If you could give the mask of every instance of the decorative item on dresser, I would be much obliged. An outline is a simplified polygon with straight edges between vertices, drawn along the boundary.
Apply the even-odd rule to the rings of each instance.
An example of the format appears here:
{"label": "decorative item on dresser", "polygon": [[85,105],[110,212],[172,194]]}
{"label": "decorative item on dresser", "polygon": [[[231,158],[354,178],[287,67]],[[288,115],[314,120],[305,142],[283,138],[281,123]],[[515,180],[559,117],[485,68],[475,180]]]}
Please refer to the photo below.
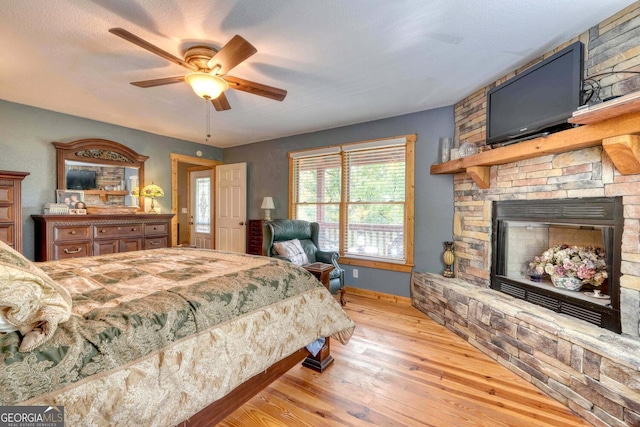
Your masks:
{"label": "decorative item on dresser", "polygon": [[262,227],[265,220],[251,219],[248,220],[247,241],[247,254],[262,255],[262,250],[263,232]]}
{"label": "decorative item on dresser", "polygon": [[132,195],[139,197],[139,196],[144,197],[151,197],[151,207],[148,213],[151,214],[156,214],[160,213],[155,209],[155,198],[159,198],[164,196],[164,190],[153,182],[150,184],[145,186],[138,192],[135,188],[132,192]]}
{"label": "decorative item on dresser", "polygon": [[131,251],[171,247],[171,220],[174,214],[144,214],[116,215],[109,214],[105,215],[84,215],[80,217],[75,215],[32,215],[35,225],[35,260],[39,262]]}
{"label": "decorative item on dresser", "polygon": [[19,252],[22,252],[22,215],[21,186],[22,180],[30,173],[26,172],[4,171],[0,170],[0,241],[5,242]]}

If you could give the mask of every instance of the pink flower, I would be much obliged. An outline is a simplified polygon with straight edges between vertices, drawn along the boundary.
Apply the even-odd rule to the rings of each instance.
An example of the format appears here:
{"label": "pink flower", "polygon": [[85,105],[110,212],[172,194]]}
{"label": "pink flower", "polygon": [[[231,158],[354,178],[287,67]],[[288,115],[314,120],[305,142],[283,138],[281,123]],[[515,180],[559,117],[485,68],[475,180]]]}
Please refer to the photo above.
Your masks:
{"label": "pink flower", "polygon": [[604,251],[600,248],[562,245],[557,245],[545,251],[542,255],[534,257],[533,261],[528,264],[531,271],[543,271],[547,274],[568,277],[578,277],[586,284],[591,284],[595,286],[601,286],[608,276],[607,271],[606,257]]}

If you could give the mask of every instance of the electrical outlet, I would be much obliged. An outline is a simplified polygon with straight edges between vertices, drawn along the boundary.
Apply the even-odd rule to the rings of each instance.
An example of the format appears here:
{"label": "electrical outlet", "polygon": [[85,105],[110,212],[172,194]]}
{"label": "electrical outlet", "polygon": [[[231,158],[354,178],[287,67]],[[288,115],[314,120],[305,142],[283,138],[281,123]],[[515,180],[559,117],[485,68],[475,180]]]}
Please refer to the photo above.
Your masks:
{"label": "electrical outlet", "polygon": [[182,208],[181,213],[183,214],[187,214],[188,212],[188,208]]}
{"label": "electrical outlet", "polygon": [[358,278],[358,269],[354,269],[352,270],[353,278]]}

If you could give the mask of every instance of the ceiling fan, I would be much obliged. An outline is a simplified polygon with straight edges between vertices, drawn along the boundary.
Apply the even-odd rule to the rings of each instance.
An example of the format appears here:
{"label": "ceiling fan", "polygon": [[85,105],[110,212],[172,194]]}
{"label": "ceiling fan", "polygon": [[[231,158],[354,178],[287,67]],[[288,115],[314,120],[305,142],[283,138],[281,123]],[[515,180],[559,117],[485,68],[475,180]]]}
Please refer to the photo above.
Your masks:
{"label": "ceiling fan", "polygon": [[229,71],[257,52],[256,48],[239,35],[235,36],[219,50],[208,46],[195,46],[190,48],[185,52],[183,60],[163,50],[122,28],[113,28],[108,31],[165,59],[190,70],[188,75],[133,82],[130,84],[143,88],[147,88],[186,81],[191,86],[198,96],[211,101],[217,111],[231,110],[230,105],[224,91],[230,88],[269,98],[274,100],[281,101],[286,97],[287,91],[258,83],[227,75]]}

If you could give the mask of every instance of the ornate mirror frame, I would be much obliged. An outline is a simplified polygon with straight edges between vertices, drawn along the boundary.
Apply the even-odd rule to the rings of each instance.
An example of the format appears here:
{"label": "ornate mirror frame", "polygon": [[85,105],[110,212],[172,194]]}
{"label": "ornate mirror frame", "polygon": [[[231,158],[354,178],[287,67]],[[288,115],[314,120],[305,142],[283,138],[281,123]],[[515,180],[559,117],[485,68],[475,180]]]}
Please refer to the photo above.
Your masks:
{"label": "ornate mirror frame", "polygon": [[[117,142],[103,139],[84,139],[66,143],[56,142],[52,142],[56,149],[57,167],[57,189],[66,189],[66,161],[82,162],[88,164],[111,165],[119,167],[123,167],[138,168],[139,188],[144,187],[144,164],[148,157],[140,154],[129,148]],[[109,194],[114,193],[104,190],[94,190],[105,201]],[[140,196],[139,212],[144,205],[144,198]]]}

